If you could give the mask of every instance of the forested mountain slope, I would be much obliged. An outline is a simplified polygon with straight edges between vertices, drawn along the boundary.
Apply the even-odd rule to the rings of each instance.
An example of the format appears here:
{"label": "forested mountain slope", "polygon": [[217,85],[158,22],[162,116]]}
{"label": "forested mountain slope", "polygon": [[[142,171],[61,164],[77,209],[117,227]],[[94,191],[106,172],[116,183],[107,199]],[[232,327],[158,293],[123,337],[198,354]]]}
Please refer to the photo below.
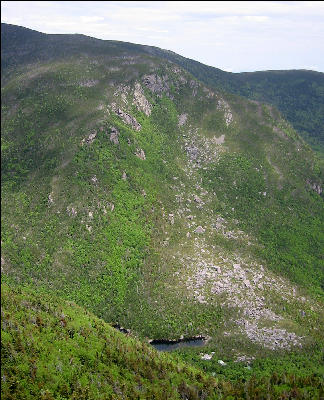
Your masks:
{"label": "forested mountain slope", "polygon": [[[323,374],[319,365],[323,344],[323,250],[324,246],[323,163],[274,107],[208,87],[175,63],[144,52],[142,46],[118,42],[105,42],[77,35],[45,35],[29,31],[28,45],[19,37],[20,29],[3,36],[10,44],[3,46],[4,68],[2,91],[2,279],[15,288],[30,285],[36,289],[75,302],[108,322],[124,326],[143,339],[174,339],[202,336],[209,340],[206,349],[181,350],[181,356],[211,373],[224,375],[226,379],[247,379],[253,374],[288,370],[295,376]],[[217,362],[224,359],[227,369]]]}
{"label": "forested mountain slope", "polygon": [[130,54],[144,53],[158,56],[173,62],[184,68],[208,86],[275,106],[312,147],[320,153],[324,154],[324,74],[319,72],[303,70],[277,71],[264,71],[245,73],[230,73],[181,56],[173,52],[150,46],[143,46],[124,42],[99,40],[81,35],[47,35],[25,28],[6,24],[2,24],[2,69],[5,78],[7,69],[27,62],[77,54],[99,54],[109,51],[110,54],[126,52]]}

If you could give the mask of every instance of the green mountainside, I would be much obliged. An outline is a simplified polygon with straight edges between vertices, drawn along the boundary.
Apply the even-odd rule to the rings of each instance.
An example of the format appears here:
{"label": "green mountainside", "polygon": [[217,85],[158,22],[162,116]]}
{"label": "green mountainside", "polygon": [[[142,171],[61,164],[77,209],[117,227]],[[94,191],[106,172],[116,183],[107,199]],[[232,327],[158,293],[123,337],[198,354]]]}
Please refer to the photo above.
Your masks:
{"label": "green mountainside", "polygon": [[82,35],[48,35],[25,28],[6,24],[2,24],[1,44],[3,78],[6,76],[6,71],[28,62],[42,61],[79,54],[97,55],[102,54],[120,54],[124,51],[128,54],[147,54],[166,59],[181,66],[209,87],[246,97],[250,99],[274,105],[311,146],[321,154],[324,154],[324,74],[319,72],[304,70],[276,71],[264,71],[245,73],[230,73],[181,56],[173,52],[150,46],[143,46],[130,43],[95,39]]}
{"label": "green mountainside", "polygon": [[[23,373],[28,374],[28,392],[32,398],[38,381],[32,372],[30,359],[47,359],[43,349],[57,330],[53,301],[67,315],[72,306],[51,296],[74,302],[96,316],[85,315],[81,308],[74,306],[68,325],[89,319],[110,332],[114,332],[96,317],[128,329],[141,340],[204,337],[209,339],[204,347],[178,349],[176,358],[163,356],[129,340],[131,359],[123,356],[116,361],[116,377],[121,385],[110,395],[94,391],[106,380],[111,383],[113,379],[102,364],[110,363],[109,358],[99,362],[91,352],[88,374],[84,373],[79,360],[77,369],[83,378],[70,375],[68,393],[60,393],[53,370],[48,372],[53,386],[39,387],[46,398],[82,398],[78,390],[90,390],[92,398],[134,398],[134,389],[138,398],[165,398],[153,383],[162,367],[166,391],[177,389],[174,398],[244,398],[249,395],[264,399],[271,390],[275,398],[317,398],[323,380],[324,284],[323,251],[324,246],[323,163],[275,107],[206,86],[190,73],[173,62],[149,53],[146,46],[88,38],[81,35],[48,35],[5,24],[2,28],[2,113],[1,124],[2,230],[2,279],[5,283],[4,302],[9,314],[16,313],[14,326],[23,326],[8,332],[5,322],[4,363],[12,378],[19,373],[20,381],[6,386],[8,399],[11,386],[22,391]],[[159,356],[149,371],[139,362],[141,381],[136,389],[130,385],[137,362],[136,347],[141,346],[151,361]],[[29,308],[36,313],[51,310],[44,324],[50,327],[48,332],[23,317]],[[37,338],[44,347],[25,352],[11,343]],[[173,374],[180,359],[187,361],[187,371],[205,370],[198,379],[199,372]],[[90,342],[104,343],[103,333],[92,325]],[[29,304],[31,295],[48,305],[45,311]],[[74,349],[79,342],[70,337],[67,345]],[[223,384],[216,391],[211,375]],[[68,358],[60,361],[65,372]],[[129,343],[115,332],[116,340]],[[64,377],[59,369],[56,376]],[[33,287],[25,292],[23,286]]]}
{"label": "green mountainside", "polygon": [[165,58],[181,66],[207,85],[221,90],[275,106],[282,114],[312,147],[322,155],[324,152],[324,74],[320,72],[305,70],[262,71],[243,73],[232,73],[223,71],[219,69],[202,64],[194,60],[189,59],[172,52],[156,48],[147,47],[148,51],[152,54]]}
{"label": "green mountainside", "polygon": [[152,398],[179,399],[186,397],[197,398],[222,392],[222,386],[216,379],[206,376],[198,370],[185,364],[180,360],[163,353],[159,353],[151,347],[131,337],[127,337],[99,319],[72,303],[67,303],[44,294],[38,294],[29,289],[11,289],[6,284],[1,287],[2,317],[2,329],[1,341],[3,348],[1,359],[2,363],[2,394],[7,399],[78,399],[121,399]]}
{"label": "green mountainside", "polygon": [[[310,376],[294,376],[291,371],[285,371],[281,378],[275,374],[251,380],[246,385],[243,381],[234,383],[223,377],[217,378],[206,374],[200,370],[185,363],[180,358],[162,352],[158,352],[148,345],[130,336],[123,335],[103,321],[71,302],[66,303],[59,299],[24,288],[14,289],[2,284],[1,290],[2,318],[1,349],[2,396],[6,399],[54,399],[149,399],[197,399],[244,398],[254,393],[263,398],[271,394],[272,398],[279,398],[282,394],[296,398],[314,398],[324,392],[318,371]],[[303,373],[307,372],[308,363],[304,359],[305,367]],[[280,383],[279,379],[284,379],[284,389]]]}

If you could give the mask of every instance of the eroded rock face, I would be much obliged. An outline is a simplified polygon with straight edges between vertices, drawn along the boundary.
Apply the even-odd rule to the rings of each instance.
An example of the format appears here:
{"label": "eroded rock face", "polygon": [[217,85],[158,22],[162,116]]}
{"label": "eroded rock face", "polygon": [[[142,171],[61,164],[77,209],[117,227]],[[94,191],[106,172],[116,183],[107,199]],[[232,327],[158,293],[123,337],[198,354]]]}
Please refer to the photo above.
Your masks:
{"label": "eroded rock face", "polygon": [[134,95],[134,99],[133,104],[136,105],[136,106],[139,111],[143,111],[147,116],[150,116],[151,112],[152,106],[145,97],[144,94],[144,92],[140,84],[136,82],[135,86]]}
{"label": "eroded rock face", "polygon": [[199,85],[199,83],[195,80],[191,80],[189,83],[190,89],[191,87],[193,89],[192,94],[194,98],[196,96]]}
{"label": "eroded rock face", "polygon": [[92,144],[96,137],[97,133],[95,132],[91,133],[88,137],[89,138],[84,138],[81,143],[83,145],[84,143],[88,144]]}
{"label": "eroded rock face", "polygon": [[137,122],[135,118],[129,114],[125,112],[121,109],[117,107],[115,103],[114,102],[111,106],[113,111],[127,124],[131,126],[134,130],[138,131],[141,130],[141,125]]}
{"label": "eroded rock face", "polygon": [[224,111],[224,115],[226,126],[228,126],[232,123],[233,119],[233,116],[230,108],[228,103],[223,99],[219,99],[217,108],[222,110]]}
{"label": "eroded rock face", "polygon": [[307,183],[311,188],[313,190],[320,195],[323,193],[323,189],[320,184],[315,183],[311,182],[308,180],[307,179]]}
{"label": "eroded rock face", "polygon": [[158,93],[159,94],[165,92],[169,90],[169,86],[167,82],[168,77],[166,76],[162,78],[157,75],[153,74],[151,75],[145,75],[143,78],[143,82],[145,85],[150,90],[154,93]]}
{"label": "eroded rock face", "polygon": [[74,217],[77,215],[77,210],[73,207],[67,207],[67,209],[66,210],[69,216]]}
{"label": "eroded rock face", "polygon": [[97,177],[96,176],[95,174],[91,179],[92,182],[96,184],[98,181]]}
{"label": "eroded rock face", "polygon": [[202,226],[198,226],[195,230],[194,232],[200,234],[204,233],[205,231],[205,230]]}
{"label": "eroded rock face", "polygon": [[114,143],[115,144],[119,144],[119,138],[118,140],[119,134],[119,130],[118,132],[117,128],[113,127],[111,129],[110,137],[110,141]]}
{"label": "eroded rock face", "polygon": [[214,96],[214,92],[213,92],[209,89],[205,87],[203,87],[203,90],[206,94],[206,98],[213,98]]}
{"label": "eroded rock face", "polygon": [[145,153],[142,149],[137,149],[135,153],[136,156],[143,160],[147,159],[146,158]]}
{"label": "eroded rock face", "polygon": [[180,116],[179,114],[178,121],[178,126],[180,127],[184,125],[186,123],[188,115],[186,114],[181,114]]}
{"label": "eroded rock face", "polygon": [[214,143],[217,144],[223,144],[225,140],[225,136],[223,133],[219,138],[215,137],[213,139]]}
{"label": "eroded rock face", "polygon": [[48,204],[49,206],[53,204],[54,202],[54,200],[51,192],[48,197]]}

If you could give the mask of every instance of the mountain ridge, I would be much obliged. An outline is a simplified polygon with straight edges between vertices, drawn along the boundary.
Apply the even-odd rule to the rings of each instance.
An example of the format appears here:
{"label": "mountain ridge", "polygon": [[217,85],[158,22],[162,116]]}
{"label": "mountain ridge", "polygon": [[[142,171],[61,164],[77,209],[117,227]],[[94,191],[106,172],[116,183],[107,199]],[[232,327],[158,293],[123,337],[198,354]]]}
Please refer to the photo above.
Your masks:
{"label": "mountain ridge", "polygon": [[[323,154],[324,142],[324,73],[307,70],[295,70],[263,71],[235,73],[227,72],[181,56],[172,51],[160,49],[157,47],[110,40],[95,39],[85,35],[73,34],[68,35],[60,34],[45,34],[37,35],[43,39],[38,43],[38,47],[43,41],[45,45],[45,55],[50,54],[48,46],[52,47],[53,57],[61,46],[56,40],[62,41],[64,38],[75,42],[77,38],[82,39],[78,46],[81,52],[83,46],[88,45],[87,51],[93,52],[91,46],[101,47],[103,51],[111,51],[114,44],[118,45],[122,51],[142,52],[164,58],[179,65],[187,70],[207,85],[228,92],[275,105],[292,124],[297,131],[321,154]],[[2,24],[2,35],[4,39],[4,44],[8,43],[7,35],[10,31],[10,37],[15,33],[23,41],[27,40],[28,35],[37,36],[35,32],[27,28],[18,27],[14,25]],[[7,68],[6,53],[2,49],[2,72]],[[68,55],[76,51],[70,44],[63,55]],[[36,46],[32,51],[39,54],[40,49]],[[13,65],[17,65],[12,59]]]}

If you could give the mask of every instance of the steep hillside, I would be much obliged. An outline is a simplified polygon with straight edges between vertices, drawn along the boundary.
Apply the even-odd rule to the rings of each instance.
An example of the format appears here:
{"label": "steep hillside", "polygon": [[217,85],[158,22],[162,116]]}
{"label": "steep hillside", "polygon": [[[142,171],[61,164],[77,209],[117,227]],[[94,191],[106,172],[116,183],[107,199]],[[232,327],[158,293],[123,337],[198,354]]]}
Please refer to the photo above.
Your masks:
{"label": "steep hillside", "polygon": [[77,303],[106,321],[123,325],[144,339],[176,339],[201,335],[209,339],[203,355],[201,349],[183,350],[182,356],[214,372],[219,358],[232,367],[223,373],[229,377],[237,364],[244,363],[238,375],[249,362],[271,362],[272,371],[296,359],[297,370],[302,374],[305,358],[311,358],[310,373],[315,371],[322,352],[324,326],[323,305],[324,274],[323,265],[323,167],[312,151],[274,107],[208,88],[176,64],[154,56],[136,53],[136,45],[114,43],[98,52],[89,37],[79,53],[80,38],[72,36],[47,57],[34,59],[35,53],[28,50],[24,53],[12,42],[11,59],[23,57],[20,65],[6,71],[2,89],[2,279],[14,286],[29,284],[43,291]]}
{"label": "steep hillside", "polygon": [[167,354],[159,353],[151,347],[129,336],[127,337],[99,319],[72,303],[66,303],[58,299],[24,289],[14,290],[3,284],[1,292],[2,311],[1,352],[1,373],[2,379],[1,392],[4,399],[93,399],[125,399],[146,398],[155,399],[216,398],[216,393],[222,393],[221,385],[213,378]]}
{"label": "steep hillside", "polygon": [[320,370],[313,374],[307,372],[307,360],[304,359],[306,376],[293,376],[292,371],[286,370],[262,379],[256,378],[234,384],[224,377],[215,378],[183,362],[176,356],[158,352],[151,347],[130,336],[124,336],[103,321],[71,302],[67,303],[59,299],[28,289],[13,289],[3,284],[1,290],[2,317],[1,344],[1,393],[3,399],[79,399],[132,399],[139,398],[162,399],[224,399],[230,396],[241,397],[256,395],[260,398],[265,398],[271,394],[273,400],[293,395],[297,399],[308,398],[321,395],[324,388],[319,378]]}
{"label": "steep hillside", "polygon": [[2,79],[6,79],[7,73],[21,64],[39,61],[43,61],[80,54],[97,56],[107,54],[114,55],[129,54],[147,54],[166,59],[184,68],[208,86],[272,105],[278,108],[283,115],[314,149],[318,150],[319,154],[324,154],[324,74],[319,72],[302,70],[288,71],[265,71],[249,73],[229,73],[181,56],[173,52],[150,46],[143,46],[124,42],[99,40],[81,35],[47,35],[25,28],[3,23],[1,29]]}
{"label": "steep hillside", "polygon": [[270,104],[278,108],[283,115],[313,148],[323,155],[324,153],[324,74],[316,71],[301,70],[265,71],[242,73],[229,73],[216,68],[205,65],[193,60],[180,56],[175,53],[152,47],[147,47],[147,52],[169,60],[184,68],[200,80],[210,87],[246,97],[250,99]]}

